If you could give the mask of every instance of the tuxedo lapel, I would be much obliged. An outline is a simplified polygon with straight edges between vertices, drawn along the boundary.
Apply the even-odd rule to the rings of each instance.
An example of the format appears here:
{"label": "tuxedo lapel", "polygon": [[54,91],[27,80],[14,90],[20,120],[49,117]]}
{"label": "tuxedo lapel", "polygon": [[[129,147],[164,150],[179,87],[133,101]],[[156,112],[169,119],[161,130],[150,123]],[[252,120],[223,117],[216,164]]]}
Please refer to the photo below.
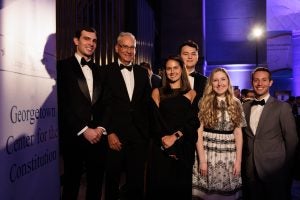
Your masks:
{"label": "tuxedo lapel", "polygon": [[127,89],[125,81],[122,74],[119,66],[118,63],[114,63],[116,64],[112,65],[113,71],[115,75],[115,76],[112,77],[116,77],[113,81],[118,87],[119,85],[119,90],[121,95],[124,97],[130,102],[130,100]]}
{"label": "tuxedo lapel", "polygon": [[141,67],[137,66],[139,65],[134,65],[133,69],[134,77],[134,88],[133,92],[132,101],[133,101],[139,98],[137,97],[144,92],[146,91],[142,91],[145,89],[145,84],[148,84],[150,90],[150,83],[148,75],[144,76],[146,75],[143,74],[144,72],[143,68],[141,71]]}
{"label": "tuxedo lapel", "polygon": [[194,89],[195,91],[199,91],[200,86],[201,87],[200,83],[200,79],[196,71],[196,75],[194,77]]}
{"label": "tuxedo lapel", "polygon": [[77,61],[75,57],[74,56],[75,61],[72,68],[74,71],[76,75],[78,84],[80,89],[86,98],[89,99],[90,102],[91,100],[87,84],[86,80],[83,73],[80,65]]}
{"label": "tuxedo lapel", "polygon": [[248,104],[248,105],[244,107],[245,116],[247,124],[251,125],[250,124],[250,120],[251,108],[251,104]]}
{"label": "tuxedo lapel", "polygon": [[244,106],[244,111],[247,124],[248,128],[252,135],[254,135],[250,126],[250,122],[251,108],[251,103],[246,103],[248,104]]}
{"label": "tuxedo lapel", "polygon": [[134,79],[134,88],[132,97],[132,101],[134,100],[137,94],[138,87],[137,87],[140,83],[141,85],[141,77],[143,76],[140,76],[138,70],[137,71],[136,66],[133,67]]}
{"label": "tuxedo lapel", "polygon": [[259,134],[261,129],[265,126],[269,124],[265,124],[267,123],[265,122],[268,116],[272,116],[273,115],[269,112],[273,111],[271,109],[271,102],[273,102],[274,98],[270,96],[268,100],[264,106],[264,107],[261,114],[258,124],[256,131],[256,135],[258,135]]}
{"label": "tuxedo lapel", "polygon": [[96,103],[100,95],[101,89],[101,85],[99,75],[98,76],[96,67],[99,67],[95,65],[92,71],[93,71],[93,92],[92,105],[95,104],[95,101]]}
{"label": "tuxedo lapel", "polygon": [[201,97],[203,96],[203,93],[206,82],[206,79],[203,77],[202,76],[199,72],[196,71],[194,78],[194,89],[197,93],[198,96]]}

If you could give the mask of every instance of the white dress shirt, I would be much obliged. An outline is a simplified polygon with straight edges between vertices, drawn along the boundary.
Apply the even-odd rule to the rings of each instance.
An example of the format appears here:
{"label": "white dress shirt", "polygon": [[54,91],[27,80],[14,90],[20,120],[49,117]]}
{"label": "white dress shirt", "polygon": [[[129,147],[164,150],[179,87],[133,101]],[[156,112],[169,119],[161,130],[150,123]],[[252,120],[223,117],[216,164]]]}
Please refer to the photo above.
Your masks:
{"label": "white dress shirt", "polygon": [[[254,135],[256,134],[257,127],[260,119],[261,114],[263,110],[264,106],[260,105],[254,105],[251,107],[250,120],[250,127]],[[270,95],[269,93],[268,95],[263,98],[265,101],[266,103],[270,96]],[[257,100],[256,98],[255,100]]]}
{"label": "white dress shirt", "polygon": [[[82,57],[76,53],[75,52],[75,56],[77,60],[81,67],[81,69],[87,82],[87,84],[91,100],[92,100],[93,96],[93,75],[92,71],[88,65],[84,65],[84,66],[81,65],[81,61]],[[78,136],[85,132],[84,131],[88,129],[88,126],[85,126],[81,131],[77,133]],[[103,134],[105,135],[107,134],[105,128],[103,127],[97,127],[104,131]],[[89,61],[88,59],[87,62]]]}
{"label": "white dress shirt", "polygon": [[188,73],[188,79],[192,90],[193,88],[194,90],[194,77],[189,75],[189,74],[194,72],[196,70],[192,70],[192,71]]}
{"label": "white dress shirt", "polygon": [[[81,67],[81,69],[87,82],[87,84],[89,92],[91,99],[92,101],[93,93],[93,75],[92,71],[88,65],[85,65]],[[76,53],[75,52],[75,56],[81,66],[81,59],[82,57],[80,56]]]}
{"label": "white dress shirt", "polygon": [[[130,71],[124,68],[124,69],[121,70],[122,75],[125,82],[128,94],[130,101],[132,100],[132,97],[134,89],[134,74],[133,69]],[[119,67],[121,63],[122,64],[120,60],[118,60],[118,61]],[[128,64],[131,65],[132,65],[132,63]]]}

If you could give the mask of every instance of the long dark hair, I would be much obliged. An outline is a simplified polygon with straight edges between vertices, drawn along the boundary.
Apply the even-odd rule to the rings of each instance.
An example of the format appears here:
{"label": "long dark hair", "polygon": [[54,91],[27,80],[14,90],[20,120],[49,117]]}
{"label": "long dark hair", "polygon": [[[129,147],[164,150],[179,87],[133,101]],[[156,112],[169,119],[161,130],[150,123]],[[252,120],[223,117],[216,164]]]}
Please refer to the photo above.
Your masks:
{"label": "long dark hair", "polygon": [[[165,61],[164,63],[162,77],[162,87],[159,89],[160,93],[160,98],[162,99],[171,97],[175,96],[179,94],[184,94],[191,90],[191,87],[189,82],[188,77],[184,64],[183,60],[178,56],[169,56]],[[172,60],[178,63],[182,70],[182,73],[180,79],[180,88],[173,90],[170,85],[170,83],[171,83],[166,74],[166,65],[168,61],[169,61]]]}

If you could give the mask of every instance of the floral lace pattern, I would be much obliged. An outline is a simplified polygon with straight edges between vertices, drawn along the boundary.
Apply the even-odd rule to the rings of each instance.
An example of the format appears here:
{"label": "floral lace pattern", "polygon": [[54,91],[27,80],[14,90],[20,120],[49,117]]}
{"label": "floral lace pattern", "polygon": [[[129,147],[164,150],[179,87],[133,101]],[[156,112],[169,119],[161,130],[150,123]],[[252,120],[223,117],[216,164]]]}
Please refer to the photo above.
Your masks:
{"label": "floral lace pattern", "polygon": [[[206,156],[208,167],[208,175],[204,177],[200,175],[199,170],[199,166],[196,155],[195,163],[193,167],[193,174],[192,178],[193,188],[193,199],[217,199],[222,197],[220,196],[226,196],[226,199],[241,199],[241,194],[242,180],[240,176],[233,176],[233,166],[236,159],[236,150],[234,134],[222,134],[203,131],[203,141],[204,149]],[[233,130],[233,124],[230,122],[228,113],[227,113],[226,109],[222,109],[221,102],[220,104],[221,110],[219,114],[219,119],[218,126],[213,130],[229,131]],[[241,126],[245,126],[246,122],[244,116]],[[211,198],[208,196],[213,196]]]}

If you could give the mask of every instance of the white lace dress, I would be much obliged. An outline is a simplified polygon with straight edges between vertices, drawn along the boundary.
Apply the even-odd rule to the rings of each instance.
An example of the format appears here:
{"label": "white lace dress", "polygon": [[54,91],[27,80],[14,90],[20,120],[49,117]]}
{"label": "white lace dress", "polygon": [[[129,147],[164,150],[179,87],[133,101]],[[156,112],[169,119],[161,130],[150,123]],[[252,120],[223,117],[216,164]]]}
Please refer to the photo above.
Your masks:
{"label": "white lace dress", "polygon": [[[196,159],[195,163],[193,167],[192,184],[193,200],[198,200],[202,199],[209,200],[221,200],[241,199],[241,191],[242,181],[240,176],[233,176],[233,168],[234,162],[236,158],[236,149],[235,140],[233,132],[233,125],[229,119],[228,114],[225,107],[222,112],[220,111],[219,115],[219,119],[218,126],[214,129],[206,129],[203,133],[203,138],[204,148],[208,165],[208,176],[201,176],[199,172],[199,167],[198,160],[196,154]],[[243,121],[241,127],[246,126],[246,122],[243,113]]]}

